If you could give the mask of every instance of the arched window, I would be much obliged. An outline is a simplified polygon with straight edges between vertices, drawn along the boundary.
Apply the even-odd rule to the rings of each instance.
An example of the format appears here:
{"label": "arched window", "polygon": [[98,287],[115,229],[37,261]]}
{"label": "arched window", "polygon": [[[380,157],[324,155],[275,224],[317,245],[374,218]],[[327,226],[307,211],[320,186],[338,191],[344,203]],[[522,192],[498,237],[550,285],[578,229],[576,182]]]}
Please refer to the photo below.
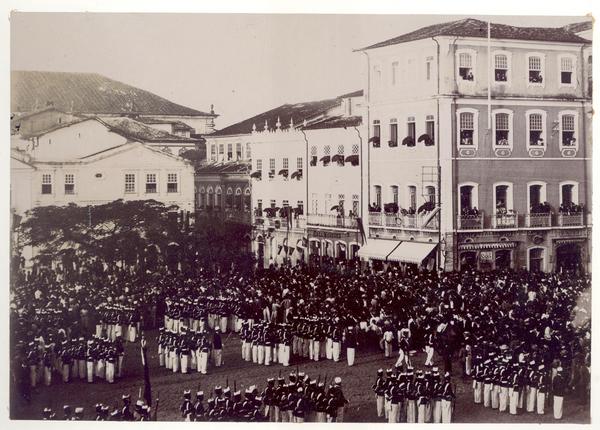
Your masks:
{"label": "arched window", "polygon": [[544,86],[545,80],[545,58],[544,54],[538,53],[530,53],[526,56],[527,60],[528,80],[528,85],[533,86]]}
{"label": "arched window", "polygon": [[242,209],[242,192],[241,188],[237,188],[235,191],[235,196],[234,205],[236,210],[241,211]]}
{"label": "arched window", "polygon": [[204,208],[206,203],[206,191],[204,187],[200,187],[198,195],[198,207],[200,208]]}
{"label": "arched window", "polygon": [[233,190],[230,186],[227,190],[226,195],[227,193],[226,202],[226,207],[227,209],[231,209],[233,206]]}
{"label": "arched window", "polygon": [[251,207],[251,192],[250,188],[246,188],[244,192],[243,204],[244,206],[244,212],[249,212]]}
{"label": "arched window", "polygon": [[559,134],[560,144],[561,148],[566,147],[576,147],[578,144],[578,117],[577,112],[573,111],[560,111],[559,114]]}
{"label": "arched window", "polygon": [[218,209],[220,209],[222,205],[222,191],[220,187],[218,187],[216,188],[215,197],[215,207]]}
{"label": "arched window", "polygon": [[214,197],[214,192],[212,187],[210,185],[207,189],[206,207],[209,208],[213,207],[215,202]]}

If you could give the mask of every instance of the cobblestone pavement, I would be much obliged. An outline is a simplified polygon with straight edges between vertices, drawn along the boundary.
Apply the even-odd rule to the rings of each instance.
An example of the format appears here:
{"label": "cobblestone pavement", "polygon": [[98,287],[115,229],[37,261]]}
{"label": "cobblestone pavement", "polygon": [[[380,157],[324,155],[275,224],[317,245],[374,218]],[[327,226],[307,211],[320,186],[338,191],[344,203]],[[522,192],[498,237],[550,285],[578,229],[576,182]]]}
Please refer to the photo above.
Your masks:
{"label": "cobblestone pavement", "polygon": [[[210,391],[216,385],[224,385],[228,381],[232,388],[235,381],[239,390],[256,383],[262,391],[268,377],[278,377],[279,370],[284,377],[296,368],[296,363],[286,369],[282,365],[261,366],[245,362],[241,359],[240,342],[237,335],[225,336],[224,365],[220,368],[209,368],[209,375],[174,373],[158,366],[156,339],[157,331],[147,332],[153,400],[160,396],[158,420],[181,420],[179,409],[183,389]],[[85,419],[94,419],[94,405],[99,402],[113,406],[121,404],[120,398],[122,393],[130,393],[134,401],[143,387],[143,372],[138,344],[128,344],[126,348],[125,367],[126,373],[123,379],[113,384],[102,382],[91,384],[80,381],[64,384],[55,374],[52,387],[38,387],[33,390],[31,404],[15,403],[13,419],[40,419],[42,408],[49,406],[61,416],[63,404],[85,407]],[[354,366],[349,368],[345,361],[335,363],[329,360],[314,362],[303,359],[298,362],[298,368],[313,378],[327,376],[328,380],[336,376],[342,377],[344,394],[350,400],[344,421],[359,422],[384,422],[376,416],[374,395],[370,388],[374,381],[377,369],[392,367],[396,359],[391,358],[385,359],[379,350],[366,351],[358,351]],[[514,416],[473,404],[471,382],[454,376],[457,394],[454,422],[519,423],[553,423],[551,404],[546,406],[546,414],[541,416],[524,412]],[[590,410],[589,405],[567,397],[562,422],[573,423],[590,423]],[[417,353],[413,358],[414,368],[423,368],[424,353]]]}

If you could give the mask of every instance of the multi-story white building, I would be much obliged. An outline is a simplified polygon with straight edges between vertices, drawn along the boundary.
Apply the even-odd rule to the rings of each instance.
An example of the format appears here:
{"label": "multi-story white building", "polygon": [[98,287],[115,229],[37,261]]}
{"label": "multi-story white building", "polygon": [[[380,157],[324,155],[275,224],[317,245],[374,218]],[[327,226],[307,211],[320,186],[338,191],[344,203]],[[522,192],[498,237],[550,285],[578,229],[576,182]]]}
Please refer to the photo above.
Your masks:
{"label": "multi-story white building", "polygon": [[[361,183],[360,150],[363,131],[360,130],[362,119],[362,90],[335,98],[321,101],[284,105],[235,125],[226,133],[236,134],[228,137],[250,143],[252,190],[252,204],[254,220],[253,248],[262,264],[307,261],[310,255],[345,259],[354,257],[362,241],[358,222],[362,205],[360,187]],[[210,160],[211,153],[220,156],[218,145],[225,144],[222,137],[214,140],[207,138],[207,145],[216,145],[216,150],[207,149]],[[247,129],[251,130],[249,134],[239,133]]]}
{"label": "multi-story white building", "polygon": [[365,258],[381,261],[423,264],[431,268],[435,263],[448,270],[473,266],[483,269],[508,267],[547,270],[578,266],[585,267],[589,262],[589,230],[587,212],[591,194],[591,109],[589,69],[591,62],[590,42],[562,28],[517,27],[467,19],[426,27],[363,49],[369,76],[366,92],[369,135],[368,201],[371,205],[368,223],[368,241],[360,254]]}

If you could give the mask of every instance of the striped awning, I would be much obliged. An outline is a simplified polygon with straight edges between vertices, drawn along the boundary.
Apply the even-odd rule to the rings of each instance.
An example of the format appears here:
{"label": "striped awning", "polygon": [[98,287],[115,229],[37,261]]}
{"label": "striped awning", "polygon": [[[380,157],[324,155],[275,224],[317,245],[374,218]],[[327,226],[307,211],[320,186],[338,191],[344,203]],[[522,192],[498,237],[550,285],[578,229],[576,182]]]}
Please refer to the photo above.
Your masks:
{"label": "striped awning", "polygon": [[511,249],[516,248],[518,242],[511,242],[507,241],[505,242],[497,242],[475,243],[467,243],[459,244],[458,247],[459,250],[474,250],[497,249]]}
{"label": "striped awning", "polygon": [[357,255],[361,258],[365,259],[386,260],[387,256],[400,244],[400,241],[387,240],[375,239],[369,239],[367,243],[362,247],[358,250]]}
{"label": "striped awning", "polygon": [[410,241],[403,241],[400,245],[393,250],[387,257],[388,261],[402,262],[416,264],[421,264],[423,261],[432,251],[436,247],[437,243],[426,243]]}

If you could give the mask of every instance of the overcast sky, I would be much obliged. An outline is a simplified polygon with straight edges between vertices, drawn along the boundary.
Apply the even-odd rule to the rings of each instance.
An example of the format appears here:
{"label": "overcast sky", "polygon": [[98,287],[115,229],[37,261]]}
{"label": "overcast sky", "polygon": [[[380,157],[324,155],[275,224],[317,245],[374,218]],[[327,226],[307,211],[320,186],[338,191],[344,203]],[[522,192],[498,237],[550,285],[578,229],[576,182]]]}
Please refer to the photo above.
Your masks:
{"label": "overcast sky", "polygon": [[[13,13],[11,17],[11,69],[83,72],[96,72],[131,85],[150,91],[178,103],[205,111],[213,104],[218,115],[217,128],[223,127],[284,103],[324,99],[362,88],[365,81],[363,73],[364,56],[352,50],[411,31],[430,24],[464,18],[464,16],[407,15],[344,15],[152,14]],[[493,22],[529,26],[558,26],[584,20],[573,17],[504,17],[492,18]]]}

